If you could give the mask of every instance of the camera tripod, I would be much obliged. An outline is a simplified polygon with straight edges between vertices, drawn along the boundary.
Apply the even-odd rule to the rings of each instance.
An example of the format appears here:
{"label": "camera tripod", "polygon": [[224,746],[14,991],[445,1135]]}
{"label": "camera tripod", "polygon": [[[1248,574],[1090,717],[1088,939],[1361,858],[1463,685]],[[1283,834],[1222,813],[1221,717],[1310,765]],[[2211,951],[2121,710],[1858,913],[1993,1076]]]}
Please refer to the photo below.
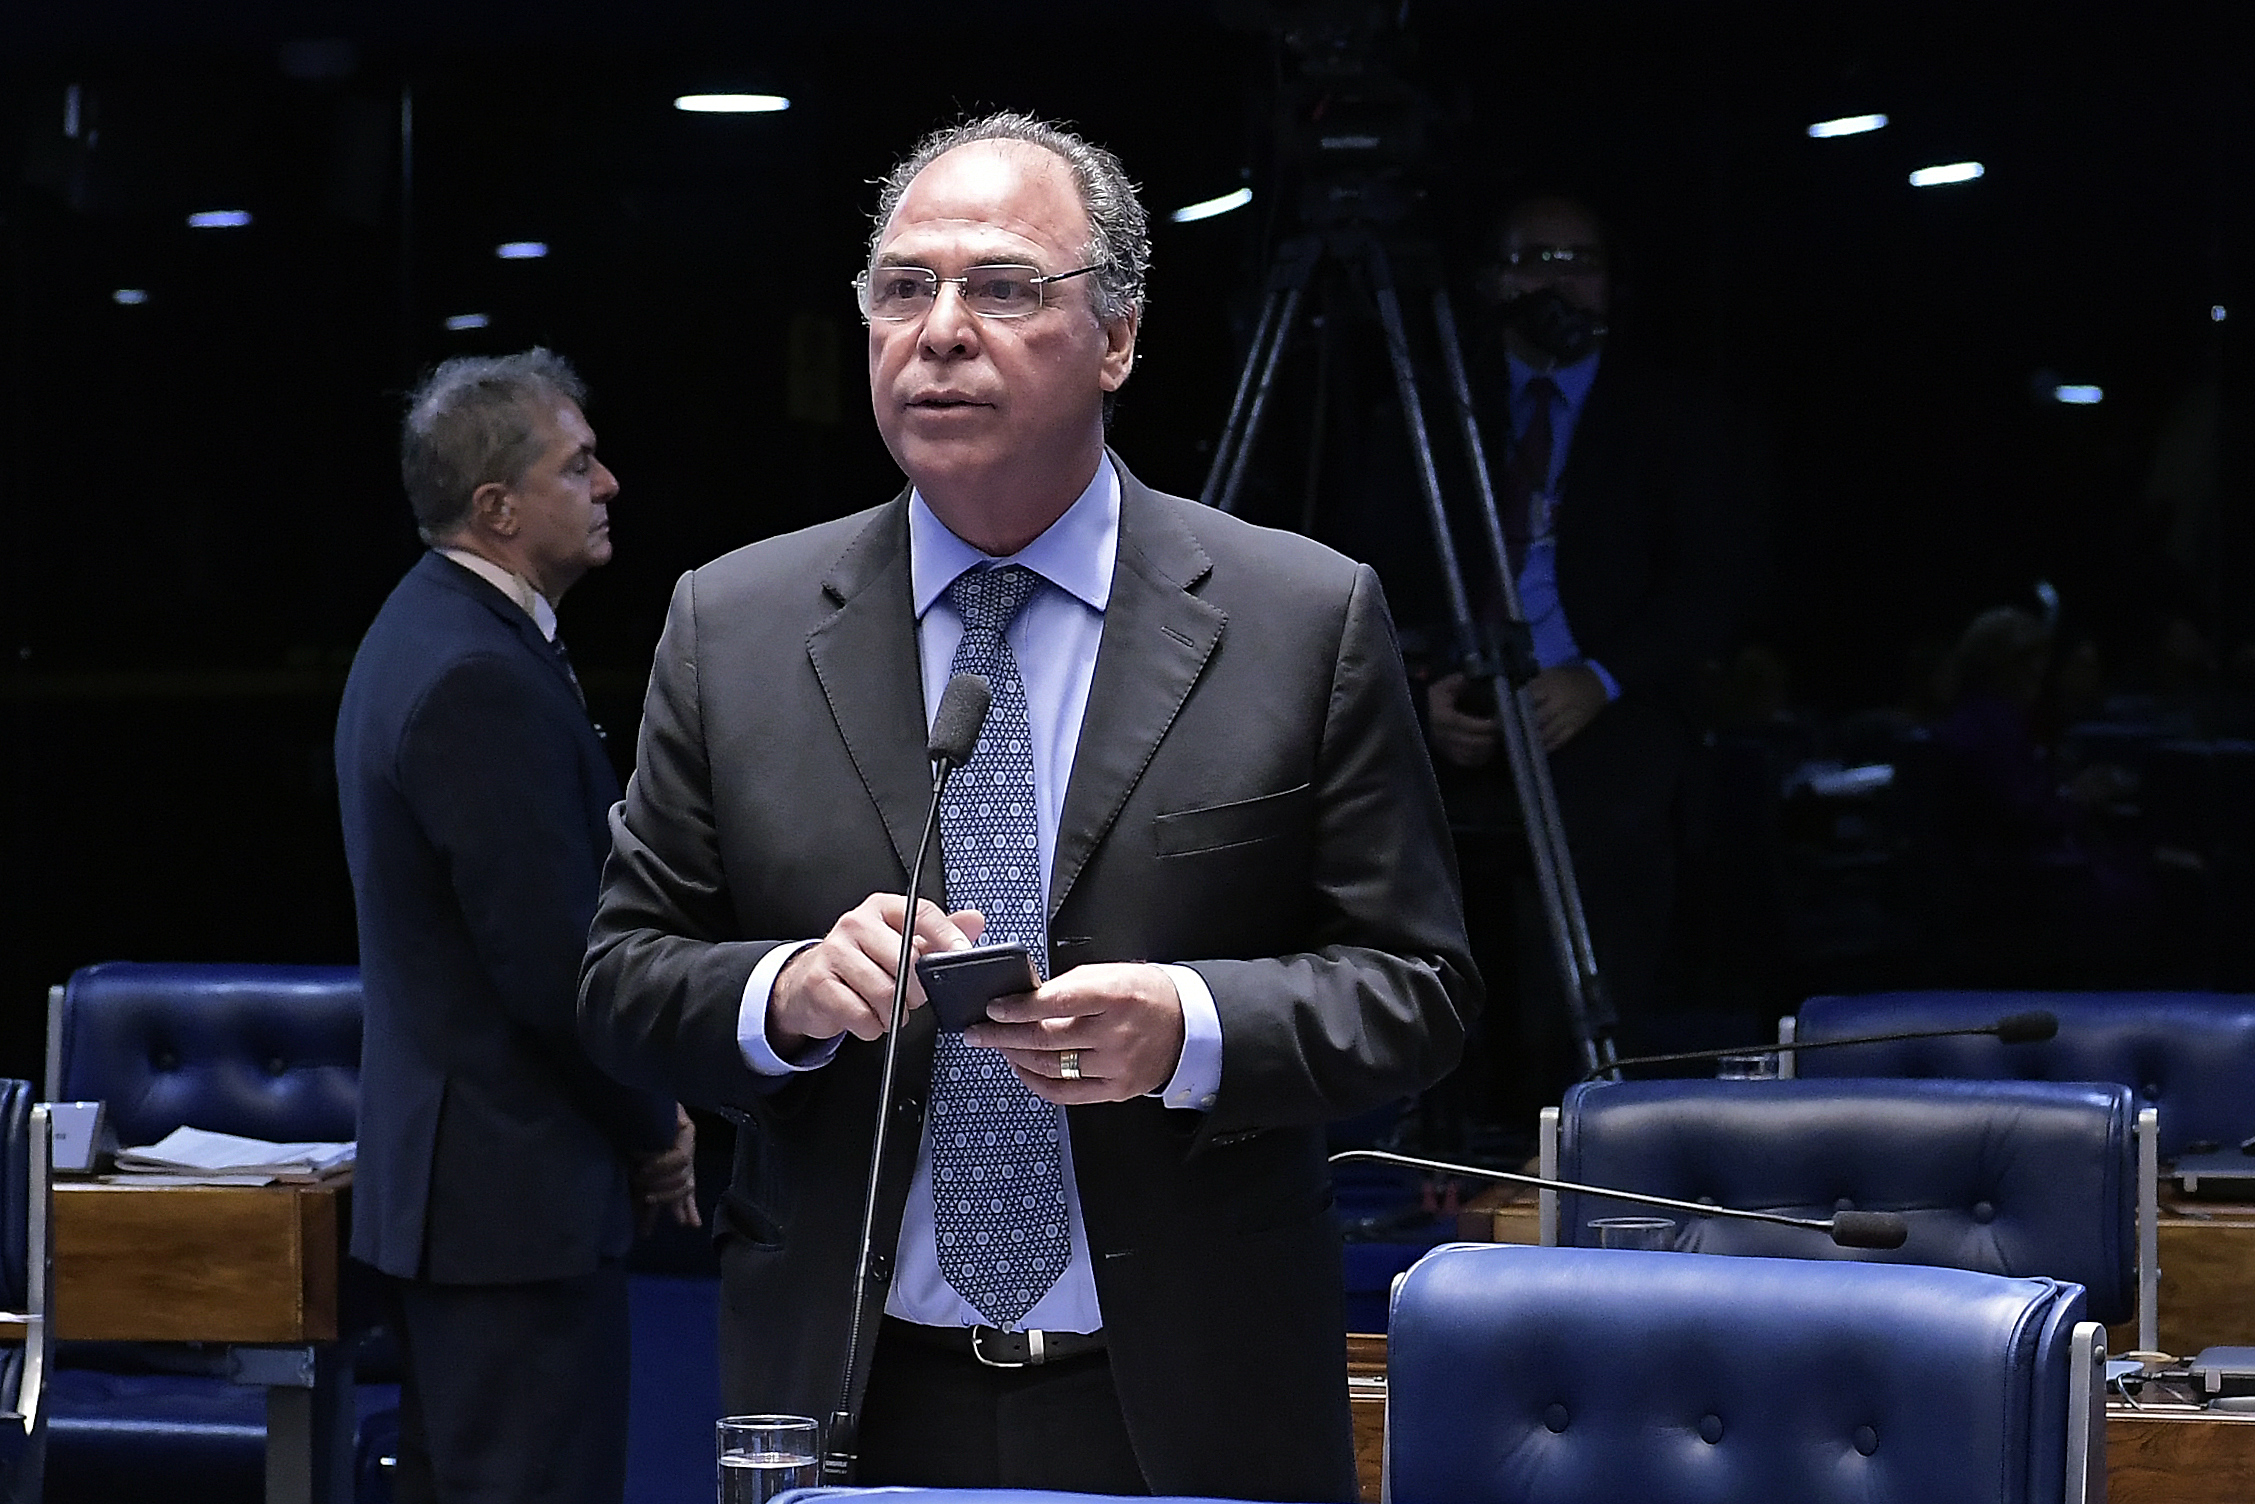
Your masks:
{"label": "camera tripod", "polygon": [[1269,405],[1282,355],[1300,321],[1309,285],[1328,261],[1361,278],[1376,304],[1452,623],[1452,657],[1468,682],[1490,688],[1511,781],[1517,794],[1558,981],[1585,1071],[1610,1071],[1617,1057],[1613,1036],[1617,1023],[1598,968],[1527,684],[1538,671],[1531,634],[1522,609],[1466,373],[1453,306],[1442,277],[1432,275],[1431,319],[1466,451],[1477,503],[1476,516],[1497,587],[1502,617],[1500,629],[1490,629],[1475,611],[1438,475],[1390,252],[1380,234],[1363,224],[1297,234],[1281,244],[1272,262],[1254,335],[1200,500],[1233,513]]}

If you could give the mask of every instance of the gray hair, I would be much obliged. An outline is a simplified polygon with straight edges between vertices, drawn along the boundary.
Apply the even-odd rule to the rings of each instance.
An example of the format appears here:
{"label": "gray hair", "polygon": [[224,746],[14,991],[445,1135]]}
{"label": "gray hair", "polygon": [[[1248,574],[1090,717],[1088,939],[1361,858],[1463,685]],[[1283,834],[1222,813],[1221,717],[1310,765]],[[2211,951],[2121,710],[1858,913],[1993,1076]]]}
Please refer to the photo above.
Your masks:
{"label": "gray hair", "polygon": [[1090,221],[1090,235],[1081,263],[1095,266],[1096,310],[1106,322],[1142,311],[1150,252],[1149,222],[1135,186],[1116,155],[1064,127],[1024,112],[1002,111],[932,131],[881,180],[869,250],[871,263],[888,222],[913,179],[937,158],[961,146],[982,141],[1016,141],[1045,150],[1062,160],[1071,174]]}
{"label": "gray hair", "polygon": [[456,357],[443,362],[409,394],[401,439],[401,476],[423,541],[432,545],[459,531],[469,520],[474,492],[485,483],[516,484],[540,454],[540,405],[562,398],[584,407],[587,387],[565,358],[538,346],[520,353],[498,357]]}

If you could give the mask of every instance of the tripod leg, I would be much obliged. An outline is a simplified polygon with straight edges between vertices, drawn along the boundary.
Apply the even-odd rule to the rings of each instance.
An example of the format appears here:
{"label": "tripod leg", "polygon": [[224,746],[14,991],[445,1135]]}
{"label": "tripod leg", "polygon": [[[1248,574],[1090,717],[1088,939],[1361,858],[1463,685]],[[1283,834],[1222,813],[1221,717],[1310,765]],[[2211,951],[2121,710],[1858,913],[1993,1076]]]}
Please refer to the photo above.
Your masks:
{"label": "tripod leg", "polygon": [[[1585,1067],[1601,1065],[1606,1046],[1600,1043],[1585,984],[1594,978],[1594,968],[1582,965],[1564,896],[1569,879],[1562,883],[1553,842],[1537,833],[1541,821],[1534,812],[1549,784],[1531,785],[1540,755],[1529,708],[1518,686],[1491,664],[1473,661],[1466,667],[1493,675],[1497,716],[1509,767],[1527,812],[1531,851],[1558,976]],[[1373,239],[1359,243],[1368,263],[1405,425],[1430,516],[1436,551],[1458,638],[1470,659],[1482,659],[1473,611],[1434,461],[1397,292],[1385,250]],[[1506,570],[1503,589],[1511,587]]]}
{"label": "tripod leg", "polygon": [[[1546,909],[1557,908],[1553,943],[1562,942],[1579,978],[1579,1006],[1586,1019],[1578,1022],[1588,1066],[1609,1065],[1615,1056],[1611,1035],[1618,1022],[1603,988],[1546,755],[1535,736],[1513,737],[1514,775]],[[1433,293],[1433,318],[1453,401],[1474,480],[1478,518],[1507,619],[1520,625],[1524,619],[1461,349],[1453,306],[1445,287]],[[1525,731],[1533,732],[1523,690],[1512,695]]]}
{"label": "tripod leg", "polygon": [[1213,503],[1221,511],[1234,513],[1254,442],[1263,421],[1279,364],[1304,295],[1304,284],[1295,284],[1283,289],[1276,305],[1276,315],[1267,349],[1261,353],[1260,373],[1253,388],[1241,436],[1231,449],[1226,477]]}
{"label": "tripod leg", "polygon": [[1279,326],[1279,313],[1286,289],[1273,282],[1265,294],[1261,311],[1238,381],[1225,427],[1217,440],[1208,476],[1201,490],[1200,501],[1214,506],[1222,482],[1234,472],[1233,460],[1240,447],[1247,447],[1250,436],[1244,425],[1257,374],[1264,369],[1267,346]]}

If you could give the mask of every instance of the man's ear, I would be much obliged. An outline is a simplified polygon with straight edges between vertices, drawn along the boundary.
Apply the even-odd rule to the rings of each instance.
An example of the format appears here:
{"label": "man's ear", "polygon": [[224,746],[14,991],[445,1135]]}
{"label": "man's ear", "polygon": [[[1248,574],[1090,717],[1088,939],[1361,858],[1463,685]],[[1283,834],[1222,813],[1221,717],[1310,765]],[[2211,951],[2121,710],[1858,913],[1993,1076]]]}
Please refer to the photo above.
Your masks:
{"label": "man's ear", "polygon": [[1133,310],[1119,318],[1104,322],[1107,347],[1100,369],[1100,387],[1107,393],[1118,391],[1131,373],[1140,314],[1140,310]]}
{"label": "man's ear", "polygon": [[472,496],[470,521],[474,530],[493,536],[505,538],[516,536],[520,525],[510,488],[500,482],[488,482],[477,487]]}

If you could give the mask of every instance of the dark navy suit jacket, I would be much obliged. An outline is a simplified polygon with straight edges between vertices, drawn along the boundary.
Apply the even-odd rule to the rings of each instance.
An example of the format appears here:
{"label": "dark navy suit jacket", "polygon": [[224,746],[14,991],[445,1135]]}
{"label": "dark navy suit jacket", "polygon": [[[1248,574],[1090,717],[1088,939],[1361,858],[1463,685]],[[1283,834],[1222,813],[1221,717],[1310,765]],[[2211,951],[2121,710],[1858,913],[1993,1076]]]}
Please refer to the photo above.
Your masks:
{"label": "dark navy suit jacket", "polygon": [[607,815],[619,792],[615,775],[562,662],[524,611],[473,572],[430,552],[396,586],[359,647],[340,710],[335,749],[345,844],[355,891],[366,1011],[351,1252],[389,1274],[458,1283],[510,1283],[581,1275],[625,1251],[633,1236],[627,1156],[667,1146],[675,1131],[671,1098],[618,1085],[587,1060],[576,1035],[577,976],[608,844]]}

